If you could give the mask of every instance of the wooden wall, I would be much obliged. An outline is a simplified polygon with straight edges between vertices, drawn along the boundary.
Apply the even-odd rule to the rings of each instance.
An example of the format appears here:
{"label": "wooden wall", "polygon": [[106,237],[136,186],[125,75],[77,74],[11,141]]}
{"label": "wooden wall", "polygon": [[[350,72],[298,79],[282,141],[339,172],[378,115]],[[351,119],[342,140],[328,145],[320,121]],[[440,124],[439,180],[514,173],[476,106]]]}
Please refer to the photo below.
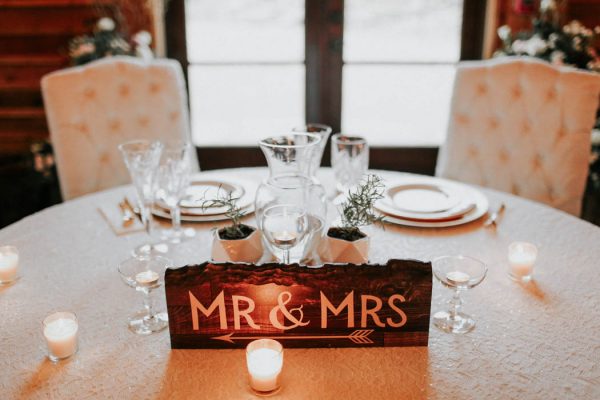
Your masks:
{"label": "wooden wall", "polygon": [[48,146],[43,145],[48,135],[40,88],[40,78],[49,72],[70,66],[67,49],[69,40],[75,36],[92,32],[94,26],[99,18],[105,16],[113,17],[122,31],[133,33],[143,29],[152,32],[152,20],[148,5],[151,0],[0,0],[0,228],[36,211],[61,201],[52,157],[48,152]]}
{"label": "wooden wall", "polygon": [[109,16],[116,20],[120,29],[126,32],[138,32],[141,28],[152,32],[152,19],[145,0],[0,0],[0,161],[8,156],[28,153],[32,144],[48,138],[48,134],[40,90],[40,80],[42,76],[52,71],[69,66],[67,47],[69,40],[75,36],[91,32],[96,22],[100,17]]}

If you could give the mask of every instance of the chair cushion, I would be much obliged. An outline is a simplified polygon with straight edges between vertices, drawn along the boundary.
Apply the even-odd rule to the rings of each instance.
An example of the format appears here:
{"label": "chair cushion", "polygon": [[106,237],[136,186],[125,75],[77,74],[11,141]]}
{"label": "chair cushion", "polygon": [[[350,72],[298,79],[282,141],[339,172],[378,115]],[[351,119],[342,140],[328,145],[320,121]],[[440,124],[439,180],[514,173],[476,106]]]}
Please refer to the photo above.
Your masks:
{"label": "chair cushion", "polygon": [[130,182],[130,178],[117,147],[121,143],[135,139],[168,140],[174,138],[190,138],[184,77],[180,66],[176,61],[163,59],[147,62],[129,57],[114,57],[100,60],[81,67],[70,68],[49,74],[42,79],[42,87],[51,140],[54,148],[63,198],[67,199]]}
{"label": "chair cushion", "polygon": [[588,170],[591,130],[594,124],[600,90],[600,75],[588,73],[568,68],[558,68],[539,60],[528,58],[504,58],[477,62],[465,62],[460,64],[457,71],[453,95],[447,140],[440,153],[436,174],[448,178],[490,187],[545,203],[575,215],[579,215]]}

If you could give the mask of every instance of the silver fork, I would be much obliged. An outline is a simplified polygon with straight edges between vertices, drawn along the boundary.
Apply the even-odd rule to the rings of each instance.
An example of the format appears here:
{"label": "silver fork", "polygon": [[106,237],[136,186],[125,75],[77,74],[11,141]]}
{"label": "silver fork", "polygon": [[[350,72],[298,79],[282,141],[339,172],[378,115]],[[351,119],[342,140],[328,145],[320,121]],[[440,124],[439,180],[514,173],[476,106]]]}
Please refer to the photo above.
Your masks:
{"label": "silver fork", "polygon": [[496,227],[499,221],[499,219],[501,215],[504,211],[506,207],[504,203],[501,203],[497,210],[493,212],[485,222],[484,225],[486,227],[492,227],[490,226]]}
{"label": "silver fork", "polygon": [[134,222],[135,218],[135,217],[127,205],[124,201],[123,201],[119,203],[119,207],[121,211],[122,217],[122,224],[125,228],[129,226]]}

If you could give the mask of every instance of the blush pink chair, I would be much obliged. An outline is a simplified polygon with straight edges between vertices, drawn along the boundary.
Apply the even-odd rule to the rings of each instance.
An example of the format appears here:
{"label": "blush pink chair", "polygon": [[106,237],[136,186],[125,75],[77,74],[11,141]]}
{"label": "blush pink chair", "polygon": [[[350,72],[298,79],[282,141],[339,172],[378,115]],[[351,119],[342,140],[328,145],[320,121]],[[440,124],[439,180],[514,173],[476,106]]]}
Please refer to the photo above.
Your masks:
{"label": "blush pink chair", "polygon": [[54,148],[61,190],[65,200],[130,182],[130,178],[117,147],[121,143],[139,138],[166,141],[177,139],[190,141],[190,133],[187,100],[184,77],[179,63],[173,60],[160,59],[149,62],[130,57],[113,57],[96,61],[80,67],[75,67],[51,73],[42,78],[42,89],[51,141]]}
{"label": "blush pink chair", "polygon": [[485,61],[460,63],[456,74],[447,139],[439,154],[436,175],[465,182],[489,187],[545,203],[574,215],[579,215],[589,166],[591,130],[594,124],[600,91],[600,75],[564,67],[556,67],[542,61],[530,58],[501,58]]}

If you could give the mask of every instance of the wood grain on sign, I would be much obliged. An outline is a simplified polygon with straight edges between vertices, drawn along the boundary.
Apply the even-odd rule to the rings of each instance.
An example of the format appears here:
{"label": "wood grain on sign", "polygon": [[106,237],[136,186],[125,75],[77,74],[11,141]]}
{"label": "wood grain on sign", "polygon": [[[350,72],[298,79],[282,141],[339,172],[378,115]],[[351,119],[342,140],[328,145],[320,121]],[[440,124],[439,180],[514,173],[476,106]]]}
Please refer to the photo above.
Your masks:
{"label": "wood grain on sign", "polygon": [[309,268],[296,265],[268,264],[257,266],[246,264],[220,263],[207,263],[166,270],[165,285],[172,348],[244,348],[249,341],[260,338],[271,338],[279,340],[287,347],[428,346],[432,282],[431,264],[412,260],[390,260],[386,265],[326,265],[320,268]]}

